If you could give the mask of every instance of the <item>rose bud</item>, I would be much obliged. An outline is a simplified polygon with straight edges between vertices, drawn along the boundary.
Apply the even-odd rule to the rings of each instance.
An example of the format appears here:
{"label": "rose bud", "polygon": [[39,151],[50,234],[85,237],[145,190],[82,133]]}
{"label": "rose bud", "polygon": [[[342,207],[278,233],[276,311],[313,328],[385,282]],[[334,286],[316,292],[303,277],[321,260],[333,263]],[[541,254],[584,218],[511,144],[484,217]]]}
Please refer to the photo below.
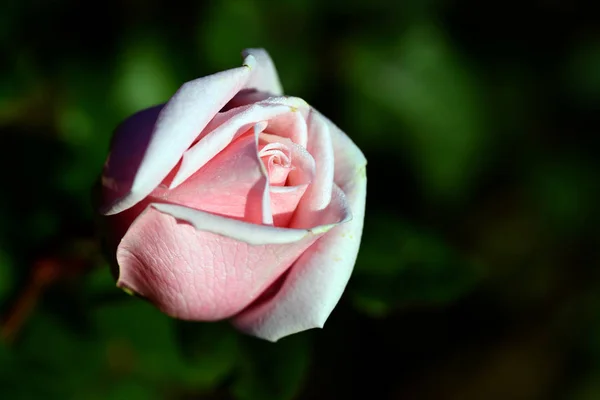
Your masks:
{"label": "rose bud", "polygon": [[362,233],[366,192],[366,159],[358,148],[338,127],[301,99],[284,96],[275,68],[268,54],[262,48],[243,51],[244,65],[185,83],[166,104],[146,109],[129,117],[116,130],[102,175],[99,202],[108,246],[118,266],[117,286],[147,299],[166,314],[179,319],[203,321],[231,319],[236,327],[247,333],[272,341],[293,333],[323,325],[342,295],[355,263]]}

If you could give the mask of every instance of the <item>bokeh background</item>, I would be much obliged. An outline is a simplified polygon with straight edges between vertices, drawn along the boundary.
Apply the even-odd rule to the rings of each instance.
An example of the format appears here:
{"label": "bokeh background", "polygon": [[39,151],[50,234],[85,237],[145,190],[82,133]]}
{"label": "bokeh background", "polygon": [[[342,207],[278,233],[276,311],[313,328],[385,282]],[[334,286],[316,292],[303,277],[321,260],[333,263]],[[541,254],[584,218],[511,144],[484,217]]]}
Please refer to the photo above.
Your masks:
{"label": "bokeh background", "polygon": [[[600,107],[600,53],[599,16],[582,1],[371,0],[367,1],[269,0],[200,1],[128,0],[103,2],[4,0],[0,7],[0,309],[2,316],[0,355],[0,398],[5,399],[380,399],[493,400],[600,399],[600,254],[598,224],[598,111]],[[241,64],[240,51],[247,47],[265,47],[273,57],[287,94],[303,97],[344,129],[368,156],[369,193],[363,243],[354,274],[343,297],[324,329],[301,333],[272,344],[236,333],[227,323],[198,324],[176,322],[116,288],[96,242],[89,190],[102,167],[113,128],[126,116],[145,107],[166,101],[183,82]]]}

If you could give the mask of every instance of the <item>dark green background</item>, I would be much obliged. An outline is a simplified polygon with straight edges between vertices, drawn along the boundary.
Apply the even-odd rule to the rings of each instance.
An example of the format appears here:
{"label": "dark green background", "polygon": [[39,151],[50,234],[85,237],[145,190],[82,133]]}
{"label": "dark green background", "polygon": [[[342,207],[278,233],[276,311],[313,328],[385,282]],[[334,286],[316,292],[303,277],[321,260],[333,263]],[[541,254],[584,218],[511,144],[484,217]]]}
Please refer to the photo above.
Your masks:
{"label": "dark green background", "polygon": [[[600,398],[600,253],[598,229],[598,126],[594,121],[600,106],[600,40],[597,15],[581,1],[513,1],[373,0],[356,2],[333,0],[139,1],[2,1],[0,8],[0,188],[0,308],[5,318],[24,317],[0,348],[0,396],[4,399],[319,399],[592,400]],[[90,189],[104,162],[112,130],[125,117],[142,108],[167,100],[182,82],[241,64],[240,51],[247,47],[265,47],[275,61],[286,93],[302,97],[338,124],[363,150],[368,160],[368,202],[363,243],[354,274],[344,296],[323,330],[301,333],[272,344],[238,334],[227,324],[178,323],[116,289],[95,242]],[[23,307],[24,299],[32,300],[33,308]]]}

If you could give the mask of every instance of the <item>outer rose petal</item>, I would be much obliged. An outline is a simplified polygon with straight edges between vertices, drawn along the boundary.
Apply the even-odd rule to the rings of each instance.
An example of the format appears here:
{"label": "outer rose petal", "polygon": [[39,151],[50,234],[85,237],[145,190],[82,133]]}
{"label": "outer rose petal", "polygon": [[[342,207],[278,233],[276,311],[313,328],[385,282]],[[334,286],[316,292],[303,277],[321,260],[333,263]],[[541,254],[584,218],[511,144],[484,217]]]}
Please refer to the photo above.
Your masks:
{"label": "outer rose petal", "polygon": [[130,186],[133,179],[143,159],[157,119],[164,105],[159,105],[138,112],[126,119],[116,130],[111,143],[111,151],[105,163],[105,169],[101,179],[102,181],[103,197],[102,201],[103,205],[115,203]]}
{"label": "outer rose petal", "polygon": [[[272,62],[264,50],[251,49],[244,52],[245,57],[243,66],[201,78],[185,83],[161,110],[151,131],[147,131],[148,136],[139,136],[134,148],[140,149],[143,154],[134,166],[129,158],[122,158],[122,154],[127,152],[128,148],[120,150],[129,140],[126,136],[132,133],[121,131],[116,133],[113,149],[115,155],[111,157],[105,169],[104,177],[112,182],[113,194],[106,197],[113,202],[103,204],[101,212],[107,215],[113,215],[132,207],[149,195],[177,164],[183,153],[191,145],[198,135],[219,110],[241,90],[249,88],[277,90],[277,78]],[[119,171],[124,170],[131,171],[132,175],[117,181],[116,176],[123,178]]]}
{"label": "outer rose petal", "polygon": [[320,218],[320,214],[327,206],[331,200],[334,178],[335,158],[330,129],[330,121],[326,120],[322,115],[315,110],[310,110],[308,117],[308,152],[313,156],[316,166],[316,173],[315,178],[298,205],[296,212],[290,223],[290,227],[297,228],[304,228],[316,225]]}
{"label": "outer rose petal", "polygon": [[341,296],[354,266],[362,233],[366,195],[366,159],[359,149],[343,132],[327,119],[321,116],[329,126],[335,153],[335,182],[344,192],[353,214],[353,219],[332,229],[311,246],[294,264],[278,292],[266,302],[251,306],[234,318],[234,325],[240,329],[258,337],[274,341],[291,334],[311,328],[322,327]]}
{"label": "outer rose petal", "polygon": [[338,217],[347,219],[348,215],[333,207],[326,224],[311,230],[295,230],[251,224],[173,204],[153,204],[136,219],[121,241],[117,250],[117,260],[120,267],[118,286],[132,290],[147,298],[165,313],[177,318],[199,320],[215,320],[229,317],[240,311],[259,297],[313,242],[339,222]]}
{"label": "outer rose petal", "polygon": [[269,55],[264,49],[256,48],[250,48],[252,49],[247,49],[242,52],[242,56],[245,58],[250,55],[255,58],[259,67],[253,71],[252,82],[252,88],[261,91],[270,93],[274,95],[279,96],[283,94],[283,90],[279,78],[272,60]]}

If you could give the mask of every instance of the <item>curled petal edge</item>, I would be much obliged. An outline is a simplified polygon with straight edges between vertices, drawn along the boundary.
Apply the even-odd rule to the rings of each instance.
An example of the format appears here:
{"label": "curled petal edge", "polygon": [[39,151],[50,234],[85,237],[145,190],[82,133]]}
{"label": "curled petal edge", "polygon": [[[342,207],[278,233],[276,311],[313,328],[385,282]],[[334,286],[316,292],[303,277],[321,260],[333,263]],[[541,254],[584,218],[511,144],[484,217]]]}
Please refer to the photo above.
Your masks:
{"label": "curled petal edge", "polygon": [[170,215],[178,220],[191,224],[195,229],[209,232],[221,235],[253,245],[278,244],[284,244],[296,242],[303,239],[308,235],[315,235],[322,234],[327,232],[336,226],[351,220],[352,216],[350,210],[345,210],[339,221],[321,225],[308,229],[297,229],[283,228],[265,225],[252,224],[179,205],[164,203],[152,203],[150,206],[163,213]]}
{"label": "curled petal edge", "polygon": [[[241,90],[245,88],[265,89],[280,95],[281,87],[273,63],[267,52],[262,49],[247,49],[242,54],[244,58],[242,67],[234,68],[184,83],[168,102],[161,109],[146,144],[145,154],[135,172],[126,183],[129,187],[120,196],[101,206],[100,213],[106,215],[113,215],[133,207],[151,193],[178,163],[182,155],[219,110]],[[110,180],[111,176],[104,179]]]}

